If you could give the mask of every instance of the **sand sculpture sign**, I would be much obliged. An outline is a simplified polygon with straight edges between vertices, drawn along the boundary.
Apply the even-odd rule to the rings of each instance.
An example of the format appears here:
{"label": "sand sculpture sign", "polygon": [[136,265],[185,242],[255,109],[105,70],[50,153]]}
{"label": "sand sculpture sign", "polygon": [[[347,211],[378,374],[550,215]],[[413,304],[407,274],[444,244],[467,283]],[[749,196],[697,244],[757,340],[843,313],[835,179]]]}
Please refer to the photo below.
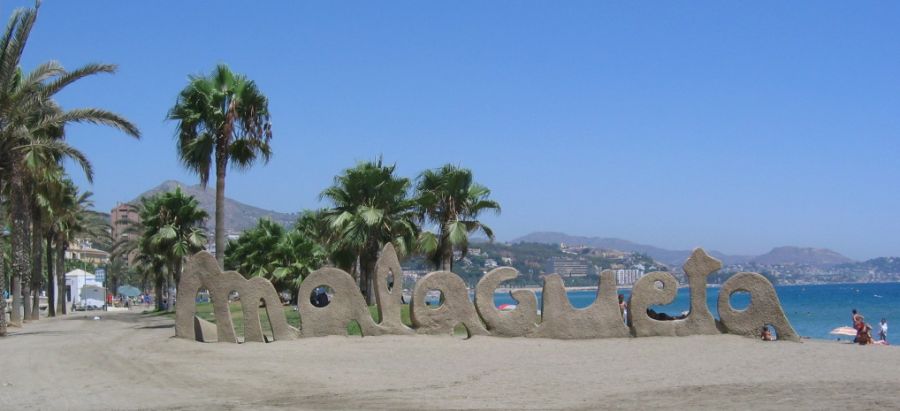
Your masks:
{"label": "sand sculpture sign", "polygon": [[[326,267],[317,270],[304,279],[299,290],[300,329],[294,328],[287,323],[282,304],[273,285],[263,278],[246,279],[235,271],[221,272],[211,254],[202,251],[190,259],[181,277],[176,306],[176,336],[199,341],[238,342],[228,305],[230,294],[239,294],[244,322],[244,342],[266,342],[259,319],[261,302],[268,314],[274,341],[329,335],[346,335],[348,325],[355,320],[365,336],[392,334],[451,334],[455,326],[463,323],[470,336],[479,335],[564,339],[619,338],[730,333],[756,337],[763,326],[773,326],[779,340],[799,341],[799,337],[786,318],[772,284],[759,273],[742,272],[733,275],[722,285],[718,300],[719,321],[714,318],[707,305],[707,277],[721,268],[721,264],[698,247],[684,265],[690,293],[690,310],[684,319],[662,321],[649,317],[647,309],[652,306],[670,304],[677,294],[677,279],[669,272],[652,272],[641,278],[633,287],[628,320],[624,318],[618,304],[614,273],[608,270],[601,273],[596,300],[588,308],[576,309],[570,305],[561,277],[556,274],[545,277],[542,295],[542,312],[538,314],[536,293],[526,290],[513,290],[510,295],[519,303],[513,311],[501,311],[494,305],[493,296],[499,284],[518,277],[518,271],[507,266],[489,271],[477,284],[473,303],[462,278],[449,271],[435,271],[421,278],[415,285],[410,303],[411,328],[401,322],[402,291],[400,286],[391,288],[387,284],[401,284],[402,271],[394,248],[389,244],[384,247],[376,268],[374,291],[380,322],[375,323],[353,277],[341,269]],[[196,317],[195,295],[202,289],[208,290],[214,307],[215,324]],[[309,297],[317,287],[330,287],[333,292],[330,303],[322,307],[313,306]],[[736,292],[750,293],[750,306],[739,311],[731,306],[730,298]],[[426,294],[432,290],[439,290],[444,298],[437,308],[425,304]]]}

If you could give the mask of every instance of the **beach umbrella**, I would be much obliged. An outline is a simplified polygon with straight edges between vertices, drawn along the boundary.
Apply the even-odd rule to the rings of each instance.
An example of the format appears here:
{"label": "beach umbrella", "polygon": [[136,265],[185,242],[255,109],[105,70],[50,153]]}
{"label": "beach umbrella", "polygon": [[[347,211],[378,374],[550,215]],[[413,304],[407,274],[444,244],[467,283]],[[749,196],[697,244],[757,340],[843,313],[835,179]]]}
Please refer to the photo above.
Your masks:
{"label": "beach umbrella", "polygon": [[134,297],[140,295],[141,291],[137,288],[133,286],[128,285],[125,285],[118,287],[117,292],[120,296],[121,295],[128,297]]}
{"label": "beach umbrella", "polygon": [[829,333],[832,335],[855,336],[857,335],[857,330],[851,327],[845,326],[841,327],[839,327],[834,329]]}

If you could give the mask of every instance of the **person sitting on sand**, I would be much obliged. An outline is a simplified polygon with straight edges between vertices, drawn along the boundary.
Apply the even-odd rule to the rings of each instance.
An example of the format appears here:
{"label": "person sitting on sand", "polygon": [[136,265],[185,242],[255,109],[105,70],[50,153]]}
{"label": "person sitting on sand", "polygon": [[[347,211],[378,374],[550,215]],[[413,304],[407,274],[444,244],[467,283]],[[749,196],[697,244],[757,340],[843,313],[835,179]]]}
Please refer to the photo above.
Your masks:
{"label": "person sitting on sand", "polygon": [[861,345],[867,345],[872,343],[873,339],[871,333],[871,326],[864,321],[864,317],[860,315],[859,317],[859,321],[857,324],[857,333],[856,337],[854,341],[855,342]]}
{"label": "person sitting on sand", "polygon": [[856,309],[852,309],[852,324],[853,328],[857,331],[857,337],[854,338],[853,342],[858,344],[858,337],[860,332],[864,325],[862,315],[860,315]]}
{"label": "person sitting on sand", "polygon": [[770,330],[768,326],[763,326],[761,332],[761,339],[764,341],[773,341],[773,339]]}

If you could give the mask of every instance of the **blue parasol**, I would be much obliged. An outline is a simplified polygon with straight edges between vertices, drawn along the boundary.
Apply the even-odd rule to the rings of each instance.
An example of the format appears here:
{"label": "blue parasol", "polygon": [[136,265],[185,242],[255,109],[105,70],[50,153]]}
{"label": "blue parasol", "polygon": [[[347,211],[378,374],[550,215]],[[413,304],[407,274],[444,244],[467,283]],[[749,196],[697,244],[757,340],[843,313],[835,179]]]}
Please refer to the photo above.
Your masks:
{"label": "blue parasol", "polygon": [[133,286],[128,285],[125,285],[118,287],[117,292],[120,296],[121,295],[128,297],[134,297],[140,295],[141,291],[137,288]]}

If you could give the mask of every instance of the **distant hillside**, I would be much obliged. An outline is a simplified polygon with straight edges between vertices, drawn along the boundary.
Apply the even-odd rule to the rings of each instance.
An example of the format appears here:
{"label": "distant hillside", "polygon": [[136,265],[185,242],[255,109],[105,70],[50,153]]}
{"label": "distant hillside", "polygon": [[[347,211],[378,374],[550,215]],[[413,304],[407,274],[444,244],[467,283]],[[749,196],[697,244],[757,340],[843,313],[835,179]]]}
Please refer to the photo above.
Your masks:
{"label": "distant hillside", "polygon": [[[634,243],[623,239],[577,236],[573,236],[557,232],[536,232],[516,239],[511,242],[532,242],[552,244],[562,243],[587,245],[592,247],[644,253],[659,261],[679,268],[690,255],[690,250],[669,250],[649,245]],[[775,248],[769,252],[760,256],[728,255],[712,250],[707,250],[710,254],[727,265],[732,264],[755,263],[765,265],[787,264],[827,266],[852,262],[854,261],[832,250],[786,246]]]}
{"label": "distant hillside", "polygon": [[[644,253],[661,262],[674,267],[680,267],[691,254],[691,250],[670,250],[648,245],[635,243],[624,239],[577,236],[570,235],[558,232],[535,232],[513,240],[512,243],[527,242],[554,244],[563,243],[575,245],[584,245],[597,248]],[[753,256],[728,255],[712,250],[707,250],[713,257],[722,260],[724,264],[737,264],[749,261]]]}
{"label": "distant hillside", "polygon": [[833,265],[853,262],[853,260],[842,255],[834,251],[828,249],[806,248],[790,246],[775,247],[769,252],[760,256],[756,257],[751,260],[752,263],[767,265],[792,264],[825,265]]}
{"label": "distant hillside", "polygon": [[862,262],[846,263],[838,265],[836,268],[863,273],[895,274],[900,273],[900,258],[896,257],[879,257]]}
{"label": "distant hillside", "polygon": [[[226,233],[238,233],[255,226],[259,218],[267,217],[285,226],[291,226],[299,215],[291,213],[283,213],[259,208],[225,197],[225,225]],[[209,215],[207,226],[211,231],[214,224],[215,202],[215,187],[209,187],[205,190],[199,185],[190,186],[177,181],[169,180],[141,194],[129,202],[137,204],[141,197],[149,197],[159,193],[171,191],[179,187],[187,194],[194,196],[198,201],[200,205]]]}

